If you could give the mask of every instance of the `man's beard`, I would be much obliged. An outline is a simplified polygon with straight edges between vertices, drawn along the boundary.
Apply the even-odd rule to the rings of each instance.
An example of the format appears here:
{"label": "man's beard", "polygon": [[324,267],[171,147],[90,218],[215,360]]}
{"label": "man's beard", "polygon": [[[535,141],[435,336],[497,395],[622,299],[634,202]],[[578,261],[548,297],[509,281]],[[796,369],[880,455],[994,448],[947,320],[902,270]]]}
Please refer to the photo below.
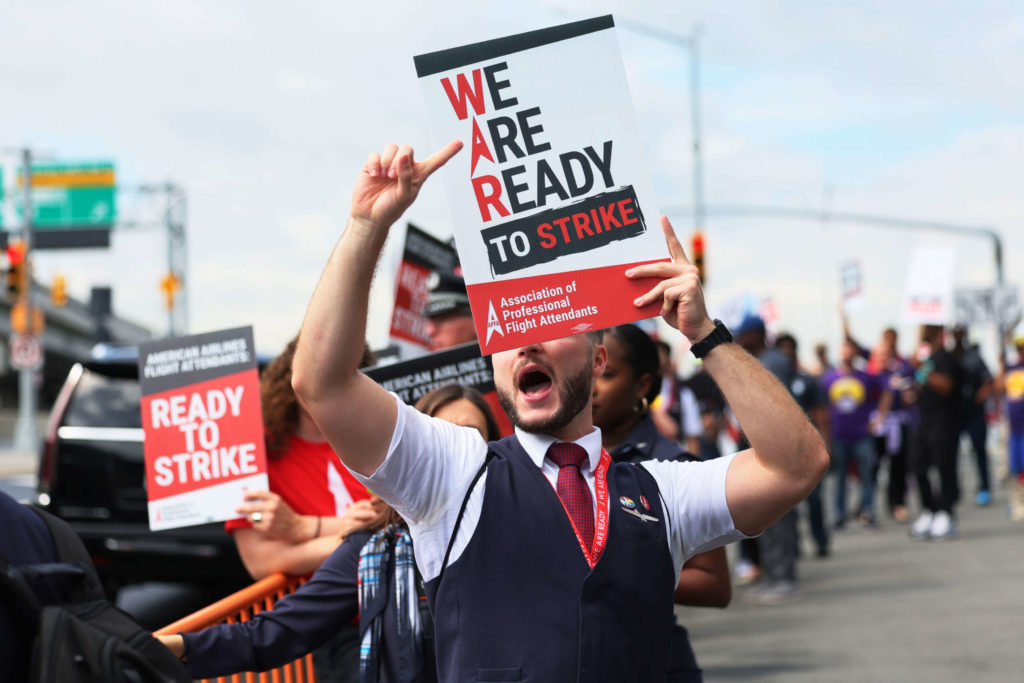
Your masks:
{"label": "man's beard", "polygon": [[555,414],[547,418],[540,418],[532,422],[525,421],[517,412],[513,396],[496,385],[496,390],[501,407],[508,416],[513,425],[529,433],[550,434],[559,430],[569,424],[587,405],[592,393],[591,377],[592,363],[587,363],[577,372],[567,376],[563,387],[556,386],[559,398],[559,407]]}

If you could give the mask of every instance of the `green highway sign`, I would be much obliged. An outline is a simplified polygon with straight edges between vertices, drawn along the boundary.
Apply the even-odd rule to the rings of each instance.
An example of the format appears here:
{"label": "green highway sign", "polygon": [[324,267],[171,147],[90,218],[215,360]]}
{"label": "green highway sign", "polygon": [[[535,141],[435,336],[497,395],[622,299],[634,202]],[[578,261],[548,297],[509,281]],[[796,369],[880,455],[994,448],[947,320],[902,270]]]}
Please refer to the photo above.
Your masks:
{"label": "green highway sign", "polygon": [[[83,163],[54,162],[33,164],[32,168],[31,193],[33,208],[33,225],[38,230],[88,228],[108,228],[116,221],[116,180],[114,166],[111,162]],[[24,186],[24,174],[19,171],[17,185],[19,190]],[[22,213],[21,201],[17,212]]]}

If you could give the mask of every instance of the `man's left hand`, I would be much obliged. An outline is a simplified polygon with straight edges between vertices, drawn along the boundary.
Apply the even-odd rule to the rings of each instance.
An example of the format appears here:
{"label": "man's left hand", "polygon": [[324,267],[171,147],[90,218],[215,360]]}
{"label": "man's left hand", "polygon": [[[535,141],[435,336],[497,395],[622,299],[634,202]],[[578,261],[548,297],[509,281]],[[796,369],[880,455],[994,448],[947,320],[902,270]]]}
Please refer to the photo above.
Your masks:
{"label": "man's left hand", "polygon": [[697,269],[688,259],[667,217],[661,216],[661,223],[672,260],[638,266],[626,271],[626,275],[630,280],[654,276],[662,280],[652,289],[633,301],[638,308],[662,299],[661,315],[668,324],[683,333],[691,343],[698,343],[714,330],[714,324],[708,316]]}

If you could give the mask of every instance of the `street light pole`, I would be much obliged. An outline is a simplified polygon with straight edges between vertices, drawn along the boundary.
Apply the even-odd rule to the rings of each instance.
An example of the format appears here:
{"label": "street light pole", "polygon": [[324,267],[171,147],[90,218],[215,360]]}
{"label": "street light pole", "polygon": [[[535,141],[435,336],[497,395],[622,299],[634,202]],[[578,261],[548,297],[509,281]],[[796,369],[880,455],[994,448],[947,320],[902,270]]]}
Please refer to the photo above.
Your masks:
{"label": "street light pole", "polygon": [[[722,205],[710,207],[695,207],[676,206],[666,209],[680,213],[696,213],[700,211],[723,217],[742,217],[746,216],[814,220],[823,222],[838,221],[880,226],[901,230],[914,231],[940,232],[986,239],[992,242],[996,281],[997,287],[1005,284],[1002,243],[1000,234],[993,227],[965,225],[935,221],[916,220],[857,213],[836,212],[824,207],[820,210],[750,205]],[[999,355],[1001,359],[1005,358],[1004,338],[1007,321],[999,320],[997,324],[999,339]]]}
{"label": "street light pole", "polygon": [[168,182],[165,186],[168,204],[165,214],[168,242],[168,271],[171,277],[175,279],[177,286],[172,299],[172,305],[169,311],[169,336],[177,336],[187,332],[187,295],[186,232],[185,228],[186,214],[186,194],[181,188]]}
{"label": "street light pole", "polygon": [[690,54],[689,71],[690,88],[693,179],[693,208],[694,230],[697,234],[704,229],[706,216],[704,194],[701,103],[700,98],[700,69],[699,48],[700,26],[694,26],[689,35],[682,35],[640,22],[616,16],[616,21],[625,28],[661,41],[688,49]]}
{"label": "street light pole", "polygon": [[[1004,285],[1004,273],[1001,238],[998,232],[991,227],[966,225],[935,221],[916,220],[857,213],[837,212],[827,209],[820,210],[751,205],[720,205],[709,208],[705,207],[701,210],[723,217],[736,217],[751,216],[789,218],[825,221],[839,221],[884,226],[900,230],[941,232],[987,239],[992,242],[997,285]],[[697,212],[697,207],[677,207],[671,209],[681,212]]]}
{"label": "street light pole", "polygon": [[[22,150],[23,206],[22,237],[24,248],[22,265],[23,273],[23,285],[20,291],[18,303],[23,307],[26,329],[24,333],[30,335],[41,334],[40,330],[35,330],[31,296],[32,285],[31,254],[33,233],[32,229],[34,216],[31,193],[32,183],[32,151],[27,147]],[[19,408],[14,437],[14,448],[22,452],[34,452],[38,446],[38,436],[36,420],[36,402],[35,369],[25,368],[19,370]]]}
{"label": "street light pole", "polygon": [[694,195],[694,228],[697,233],[701,232],[705,226],[704,181],[703,177],[701,113],[700,98],[699,42],[699,28],[695,27],[692,31],[688,41],[691,56],[690,64],[691,105],[693,177]]}
{"label": "street light pole", "polygon": [[167,260],[168,268],[161,285],[167,298],[168,318],[168,336],[174,337],[187,332],[188,322],[187,238],[186,223],[187,195],[181,187],[171,182],[160,184],[146,184],[138,187],[138,191],[145,194],[159,194],[164,196],[164,209],[161,221],[167,237]]}

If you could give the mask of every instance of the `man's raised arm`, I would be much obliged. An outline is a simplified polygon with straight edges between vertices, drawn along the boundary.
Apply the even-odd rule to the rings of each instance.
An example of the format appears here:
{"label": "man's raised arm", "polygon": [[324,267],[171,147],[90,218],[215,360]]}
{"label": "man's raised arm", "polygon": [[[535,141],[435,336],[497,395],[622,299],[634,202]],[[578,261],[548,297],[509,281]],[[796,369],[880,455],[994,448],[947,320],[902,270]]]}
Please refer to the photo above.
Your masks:
{"label": "man's raised arm", "polygon": [[[813,490],[827,468],[828,454],[820,437],[785,387],[756,359],[734,343],[716,345],[704,358],[704,366],[714,379],[737,417],[752,447],[738,454],[730,466],[726,481],[726,496],[735,527],[747,535],[759,534],[802,500]],[[633,267],[626,273],[629,278],[660,277],[662,282],[634,302],[640,307],[662,298],[662,315],[669,324],[679,330],[694,344],[712,332],[714,326],[707,314],[696,268],[689,262],[667,219],[662,216],[662,224],[673,261]]]}
{"label": "man's raised arm", "polygon": [[381,387],[358,371],[365,335],[369,294],[373,273],[390,227],[413,202],[426,179],[460,150],[463,144],[457,141],[449,144],[424,161],[415,162],[412,147],[390,144],[380,153],[371,153],[355,184],[349,221],[331,256],[311,299],[302,327],[292,369],[292,384],[298,398],[346,465],[360,474],[371,475],[385,460],[397,416],[396,402]]}

